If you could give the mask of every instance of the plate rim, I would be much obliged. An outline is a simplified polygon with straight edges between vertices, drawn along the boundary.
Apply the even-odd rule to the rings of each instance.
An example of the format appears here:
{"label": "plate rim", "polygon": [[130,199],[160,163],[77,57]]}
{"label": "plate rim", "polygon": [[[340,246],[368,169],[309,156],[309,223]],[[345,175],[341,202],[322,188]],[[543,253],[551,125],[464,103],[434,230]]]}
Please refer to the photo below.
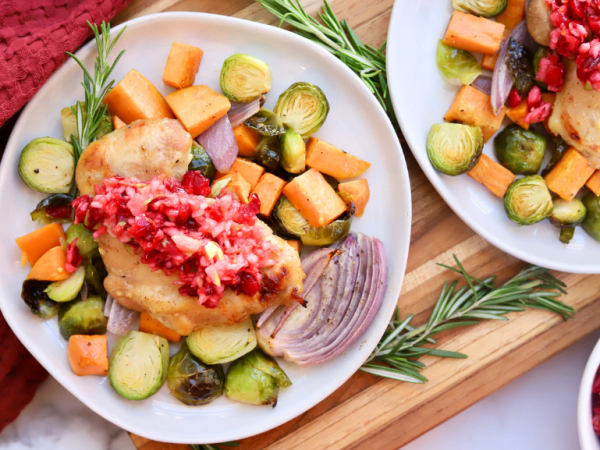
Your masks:
{"label": "plate rim", "polygon": [[[387,58],[386,67],[388,75],[388,85],[395,113],[409,148],[426,177],[446,203],[460,219],[478,235],[491,244],[504,252],[528,263],[553,270],[570,273],[591,274],[600,274],[600,264],[576,264],[551,260],[522,250],[517,246],[507,244],[502,240],[486,229],[483,225],[471,220],[471,218],[452,197],[449,190],[445,185],[442,179],[436,175],[427,157],[421,149],[422,143],[416,142],[412,135],[404,132],[403,119],[405,115],[402,109],[396,106],[401,104],[400,100],[403,94],[403,88],[397,88],[393,82],[397,69],[401,63],[394,64],[393,58]],[[387,38],[387,45],[388,55],[395,55],[396,43],[401,44],[395,36],[400,24],[400,2],[395,2],[391,15]]]}
{"label": "plate rim", "polygon": [[[394,254],[398,266],[397,273],[388,273],[388,279],[395,276],[398,282],[395,291],[386,291],[386,296],[399,297],[406,270],[410,243],[412,220],[412,204],[410,180],[402,146],[388,117],[373,95],[369,93],[368,100],[378,112],[379,118],[378,122],[396,140],[397,148],[393,149],[397,156],[401,173],[398,188],[402,190],[406,205],[400,217],[403,223],[398,227],[405,230],[398,244],[401,251]],[[291,40],[320,53],[339,69],[357,77],[348,67],[320,46],[287,30],[274,26],[240,18],[201,12],[180,11],[178,12],[162,12],[138,17],[111,28],[111,33],[118,33],[125,26],[169,18],[174,21],[181,19],[190,19],[220,21],[228,26],[239,24],[252,28],[266,30],[273,35]],[[45,355],[42,348],[31,342],[26,334],[13,321],[9,315],[4,317],[15,334],[28,350],[60,384],[86,406],[105,419],[127,431],[151,440],[164,441],[166,434],[136,427],[130,428],[128,423],[126,427],[111,418],[111,412],[99,402],[90,404],[87,396],[80,396],[77,387],[61,381],[62,376],[50,357]],[[327,398],[346,382],[361,367],[362,363],[355,366],[350,376],[340,378],[329,391],[316,396],[307,408],[302,408],[290,414],[280,413],[277,418],[254,430],[252,434],[231,434],[227,440],[237,440],[261,434],[296,418]],[[45,84],[30,100],[17,120],[6,145],[6,149],[17,147],[14,141],[17,139],[15,131],[22,127],[24,118],[28,110],[35,107],[32,101],[44,88]],[[76,64],[68,58],[51,76],[59,78],[68,70],[69,64]],[[169,442],[179,444],[199,443],[202,438],[191,441],[173,436],[168,438]],[[94,45],[93,39],[78,49],[75,55],[81,57],[83,52],[88,52]],[[0,183],[14,167],[8,168],[8,164],[3,164],[0,168]],[[374,349],[386,328],[371,334],[379,339],[373,340],[368,353]],[[368,92],[366,86],[357,79],[358,89]]]}

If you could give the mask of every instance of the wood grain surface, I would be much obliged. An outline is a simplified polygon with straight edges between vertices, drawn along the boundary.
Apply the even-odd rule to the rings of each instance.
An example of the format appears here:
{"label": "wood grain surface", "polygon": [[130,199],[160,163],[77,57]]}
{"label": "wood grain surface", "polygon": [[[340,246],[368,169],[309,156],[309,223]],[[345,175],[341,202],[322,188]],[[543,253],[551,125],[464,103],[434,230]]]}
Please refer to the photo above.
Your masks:
{"label": "wood grain surface", "polygon": [[[464,360],[423,358],[427,366],[423,373],[430,381],[422,386],[382,379],[360,372],[356,374],[326,400],[290,422],[263,434],[242,441],[240,450],[345,449],[397,449],[520,376],[600,327],[600,276],[556,274],[570,286],[565,301],[578,310],[577,318],[567,322],[548,312],[535,310],[512,314],[508,322],[486,322],[465,330],[452,330],[441,336],[440,348],[466,353],[470,357]],[[407,271],[401,295],[398,301],[403,315],[415,314],[415,323],[424,323],[435,302],[443,281],[456,278],[434,263],[451,263],[452,254],[456,254],[469,272],[479,277],[496,273],[503,281],[516,273],[524,264],[492,246],[477,235],[453,213],[433,188],[416,163],[403,137],[399,135],[409,167],[413,204],[411,245]],[[250,0],[132,0],[130,4],[112,23],[118,24],[136,17],[163,11],[197,11],[228,15],[269,24],[276,25],[278,21]],[[339,18],[345,18],[364,42],[376,47],[385,42],[393,0],[330,0],[332,7]],[[189,446],[153,442],[132,434],[132,439],[139,450],[185,450]],[[308,12],[314,13],[321,4],[321,0],[301,0]]]}

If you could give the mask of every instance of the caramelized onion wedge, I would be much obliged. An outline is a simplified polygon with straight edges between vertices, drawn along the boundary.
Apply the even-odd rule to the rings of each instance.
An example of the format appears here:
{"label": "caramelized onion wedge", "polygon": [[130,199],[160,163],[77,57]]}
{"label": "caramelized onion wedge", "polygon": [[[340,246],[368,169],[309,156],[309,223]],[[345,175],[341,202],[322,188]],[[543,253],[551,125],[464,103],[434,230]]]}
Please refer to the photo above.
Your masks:
{"label": "caramelized onion wedge", "polygon": [[198,137],[197,140],[204,148],[210,157],[217,171],[224,173],[228,172],[235,160],[239,150],[233,129],[229,120],[228,115],[225,115],[214,123],[214,124]]}
{"label": "caramelized onion wedge", "polygon": [[231,107],[227,114],[232,127],[235,127],[241,124],[247,119],[251,117],[259,111],[265,101],[264,96],[258,98],[253,101],[246,103],[235,102],[231,102]]}
{"label": "caramelized onion wedge", "polygon": [[258,334],[259,345],[266,352],[274,356],[280,356],[289,361],[302,365],[312,365],[324,362],[342,353],[364,333],[373,320],[382,303],[387,283],[387,261],[385,251],[380,240],[360,234],[350,234],[335,246],[338,250],[331,252],[325,268],[314,262],[324,261],[324,254],[318,255],[312,260],[303,259],[303,269],[306,274],[306,281],[316,278],[312,285],[305,284],[304,296],[307,303],[307,308],[280,307],[264,320]]}
{"label": "caramelized onion wedge", "polygon": [[123,306],[115,300],[109,295],[105,304],[110,305],[108,312],[105,306],[104,314],[108,316],[107,330],[115,334],[122,336],[126,335],[133,327],[134,323],[139,319],[140,313],[137,311],[132,310]]}

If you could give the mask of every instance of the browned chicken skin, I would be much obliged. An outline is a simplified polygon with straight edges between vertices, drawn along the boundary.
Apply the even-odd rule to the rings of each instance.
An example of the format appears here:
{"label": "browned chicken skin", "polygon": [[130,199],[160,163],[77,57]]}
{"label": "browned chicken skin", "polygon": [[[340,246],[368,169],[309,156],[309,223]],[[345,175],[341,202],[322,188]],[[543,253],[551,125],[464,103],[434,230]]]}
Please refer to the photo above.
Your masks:
{"label": "browned chicken skin", "polygon": [[600,92],[586,89],[578,78],[576,72],[577,68],[575,62],[564,59],[565,65],[565,77],[562,89],[557,95],[548,124],[551,131],[556,134],[560,134],[563,139],[586,157],[592,166],[600,169]]}
{"label": "browned chicken skin", "polygon": [[[178,286],[172,283],[177,280],[177,275],[166,276],[162,271],[152,272],[149,266],[142,263],[139,256],[129,253],[119,241],[107,234],[100,237],[99,242],[100,251],[108,272],[104,285],[109,294],[122,305],[138,311],[147,311],[154,317],[180,334],[187,335],[197,328],[212,324],[232,324],[245,320],[249,315],[259,313],[270,306],[278,304],[288,305],[298,299],[303,287],[302,282],[304,277],[298,253],[282,239],[274,235],[264,223],[257,221],[264,231],[265,238],[271,241],[278,250],[272,257],[277,262],[274,266],[262,269],[263,279],[260,291],[252,298],[227,288],[218,306],[211,309],[197,304],[199,298],[179,295]],[[169,119],[150,119],[132,123],[109,134],[91,144],[83,153],[78,164],[76,175],[77,185],[82,194],[94,194],[93,186],[105,178],[117,175],[128,177],[134,176],[145,181],[161,173],[181,180],[191,159],[191,137],[177,121]]]}

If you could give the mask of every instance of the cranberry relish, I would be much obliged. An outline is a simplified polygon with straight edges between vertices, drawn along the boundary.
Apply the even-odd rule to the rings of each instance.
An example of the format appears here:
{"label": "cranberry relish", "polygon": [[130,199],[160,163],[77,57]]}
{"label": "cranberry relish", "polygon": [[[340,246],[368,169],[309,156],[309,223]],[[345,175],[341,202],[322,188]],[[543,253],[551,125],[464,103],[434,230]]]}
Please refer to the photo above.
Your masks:
{"label": "cranberry relish", "polygon": [[88,195],[79,197],[72,203],[75,210],[75,224],[82,223],[94,232],[94,239],[106,233],[120,240],[130,251],[141,255],[142,262],[149,265],[153,271],[161,269],[167,275],[177,272],[179,291],[182,295],[199,296],[198,303],[211,309],[217,306],[227,286],[251,296],[259,292],[262,276],[259,269],[276,264],[270,257],[276,247],[269,241],[264,239],[263,231],[256,221],[256,215],[260,209],[260,201],[255,194],[247,205],[242,204],[228,192],[215,198],[206,198],[211,192],[208,180],[195,170],[186,173],[181,182],[161,175],[146,183],[134,178],[113,177],[103,180],[103,184],[95,187],[95,198]]}

